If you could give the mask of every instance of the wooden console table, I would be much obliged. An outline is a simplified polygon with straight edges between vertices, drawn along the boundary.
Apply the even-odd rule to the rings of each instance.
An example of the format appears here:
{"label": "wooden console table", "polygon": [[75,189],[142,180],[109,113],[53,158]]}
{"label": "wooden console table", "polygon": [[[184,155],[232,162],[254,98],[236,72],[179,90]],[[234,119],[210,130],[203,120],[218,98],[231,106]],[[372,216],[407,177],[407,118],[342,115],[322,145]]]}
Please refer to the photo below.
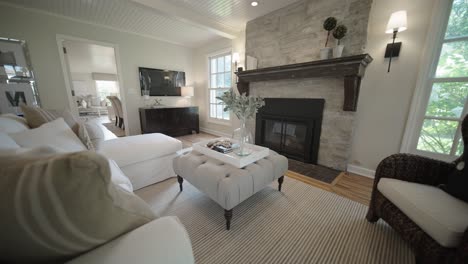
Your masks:
{"label": "wooden console table", "polygon": [[194,131],[199,134],[199,112],[198,107],[194,106],[188,107],[149,107],[139,108],[141,130],[143,134],[152,133],[161,133],[170,136],[180,136],[190,134]]}

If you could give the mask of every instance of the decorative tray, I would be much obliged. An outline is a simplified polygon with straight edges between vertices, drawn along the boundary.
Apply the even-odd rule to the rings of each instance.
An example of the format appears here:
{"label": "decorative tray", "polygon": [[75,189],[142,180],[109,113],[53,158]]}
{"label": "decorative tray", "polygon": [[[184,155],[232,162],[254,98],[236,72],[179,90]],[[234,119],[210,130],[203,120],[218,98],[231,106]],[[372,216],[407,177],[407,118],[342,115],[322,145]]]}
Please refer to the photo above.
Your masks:
{"label": "decorative tray", "polygon": [[263,158],[269,155],[269,149],[261,146],[250,144],[245,144],[245,148],[249,148],[253,152],[246,156],[240,156],[234,153],[235,151],[227,153],[222,153],[211,149],[206,145],[212,142],[218,140],[229,140],[235,144],[238,143],[236,140],[224,138],[217,138],[215,139],[207,140],[192,144],[193,150],[203,154],[207,156],[224,162],[238,168],[242,168]]}

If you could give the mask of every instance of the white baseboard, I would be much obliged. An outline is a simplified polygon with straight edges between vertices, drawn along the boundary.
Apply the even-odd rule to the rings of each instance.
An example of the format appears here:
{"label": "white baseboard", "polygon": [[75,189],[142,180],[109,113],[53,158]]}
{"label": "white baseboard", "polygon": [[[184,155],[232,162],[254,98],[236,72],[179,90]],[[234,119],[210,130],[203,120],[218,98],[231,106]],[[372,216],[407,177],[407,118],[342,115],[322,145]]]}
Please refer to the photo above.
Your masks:
{"label": "white baseboard", "polygon": [[214,130],[203,127],[200,127],[200,131],[214,135],[222,137],[231,137],[232,135]]}
{"label": "white baseboard", "polygon": [[374,178],[375,174],[375,170],[371,170],[366,168],[355,165],[348,164],[347,167],[347,171],[352,173],[360,175],[371,178]]}

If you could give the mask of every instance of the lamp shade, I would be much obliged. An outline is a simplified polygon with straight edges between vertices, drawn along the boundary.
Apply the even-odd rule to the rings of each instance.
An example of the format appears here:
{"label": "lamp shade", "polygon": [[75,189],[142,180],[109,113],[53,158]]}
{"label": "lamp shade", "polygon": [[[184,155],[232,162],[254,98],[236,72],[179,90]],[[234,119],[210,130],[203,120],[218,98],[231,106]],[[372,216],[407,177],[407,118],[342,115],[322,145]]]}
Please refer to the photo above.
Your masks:
{"label": "lamp shade", "polygon": [[385,33],[392,34],[394,31],[401,32],[407,29],[407,14],[406,10],[401,10],[391,14],[391,16],[388,22],[387,27]]}
{"label": "lamp shade", "polygon": [[183,88],[182,86],[181,95],[184,97],[193,97],[194,95],[194,88],[190,86],[184,86]]}
{"label": "lamp shade", "polygon": [[240,59],[240,57],[239,53],[235,52],[232,54],[232,60],[234,63],[238,63]]}
{"label": "lamp shade", "polygon": [[16,61],[15,56],[13,52],[0,52],[0,65],[16,65]]}

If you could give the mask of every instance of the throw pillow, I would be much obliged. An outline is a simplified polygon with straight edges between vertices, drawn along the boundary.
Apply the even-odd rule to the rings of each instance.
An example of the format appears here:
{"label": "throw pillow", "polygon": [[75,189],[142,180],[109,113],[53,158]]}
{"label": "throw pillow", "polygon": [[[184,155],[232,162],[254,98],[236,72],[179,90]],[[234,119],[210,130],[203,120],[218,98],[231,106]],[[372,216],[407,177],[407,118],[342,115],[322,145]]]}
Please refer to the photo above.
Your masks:
{"label": "throw pillow", "polygon": [[442,185],[439,187],[451,195],[468,203],[468,155],[464,154],[461,160],[457,164],[456,168],[448,177],[447,184]]}
{"label": "throw pillow", "polygon": [[107,159],[93,152],[87,151],[70,154],[66,154],[22,160],[22,155],[18,155],[15,162],[5,162],[0,159],[0,215],[0,227],[1,231],[0,242],[2,246],[2,260],[7,262],[30,263],[39,263],[64,262],[70,259],[151,221],[156,217],[147,204],[131,192],[112,184],[110,168]]}
{"label": "throw pillow", "polygon": [[96,150],[100,149],[101,143],[105,140],[105,136],[101,127],[102,126],[97,123],[92,121],[89,121],[84,123],[84,130],[86,130],[89,139],[92,145]]}
{"label": "throw pillow", "polygon": [[29,106],[21,103],[20,107],[28,123],[31,128],[36,128],[46,123],[54,120],[58,118],[62,117],[76,135],[78,135],[79,131],[79,122],[72,114],[69,110],[58,111],[56,110],[47,110],[34,106]]}
{"label": "throw pillow", "polygon": [[73,132],[63,119],[62,117],[51,122],[45,124],[37,128],[15,133],[8,135],[20,146],[28,148],[32,148],[42,146],[51,146],[63,152],[74,152],[87,150],[86,148],[77,136]]}
{"label": "throw pillow", "polygon": [[89,150],[94,150],[94,148],[86,130],[83,126],[83,123],[73,116],[73,114],[68,110],[59,111],[55,110],[47,110],[34,106],[28,106],[22,103],[20,106],[30,127],[32,128],[36,128],[46,123],[54,120],[58,118],[62,117],[75,134],[79,137],[82,142],[87,148]]}

